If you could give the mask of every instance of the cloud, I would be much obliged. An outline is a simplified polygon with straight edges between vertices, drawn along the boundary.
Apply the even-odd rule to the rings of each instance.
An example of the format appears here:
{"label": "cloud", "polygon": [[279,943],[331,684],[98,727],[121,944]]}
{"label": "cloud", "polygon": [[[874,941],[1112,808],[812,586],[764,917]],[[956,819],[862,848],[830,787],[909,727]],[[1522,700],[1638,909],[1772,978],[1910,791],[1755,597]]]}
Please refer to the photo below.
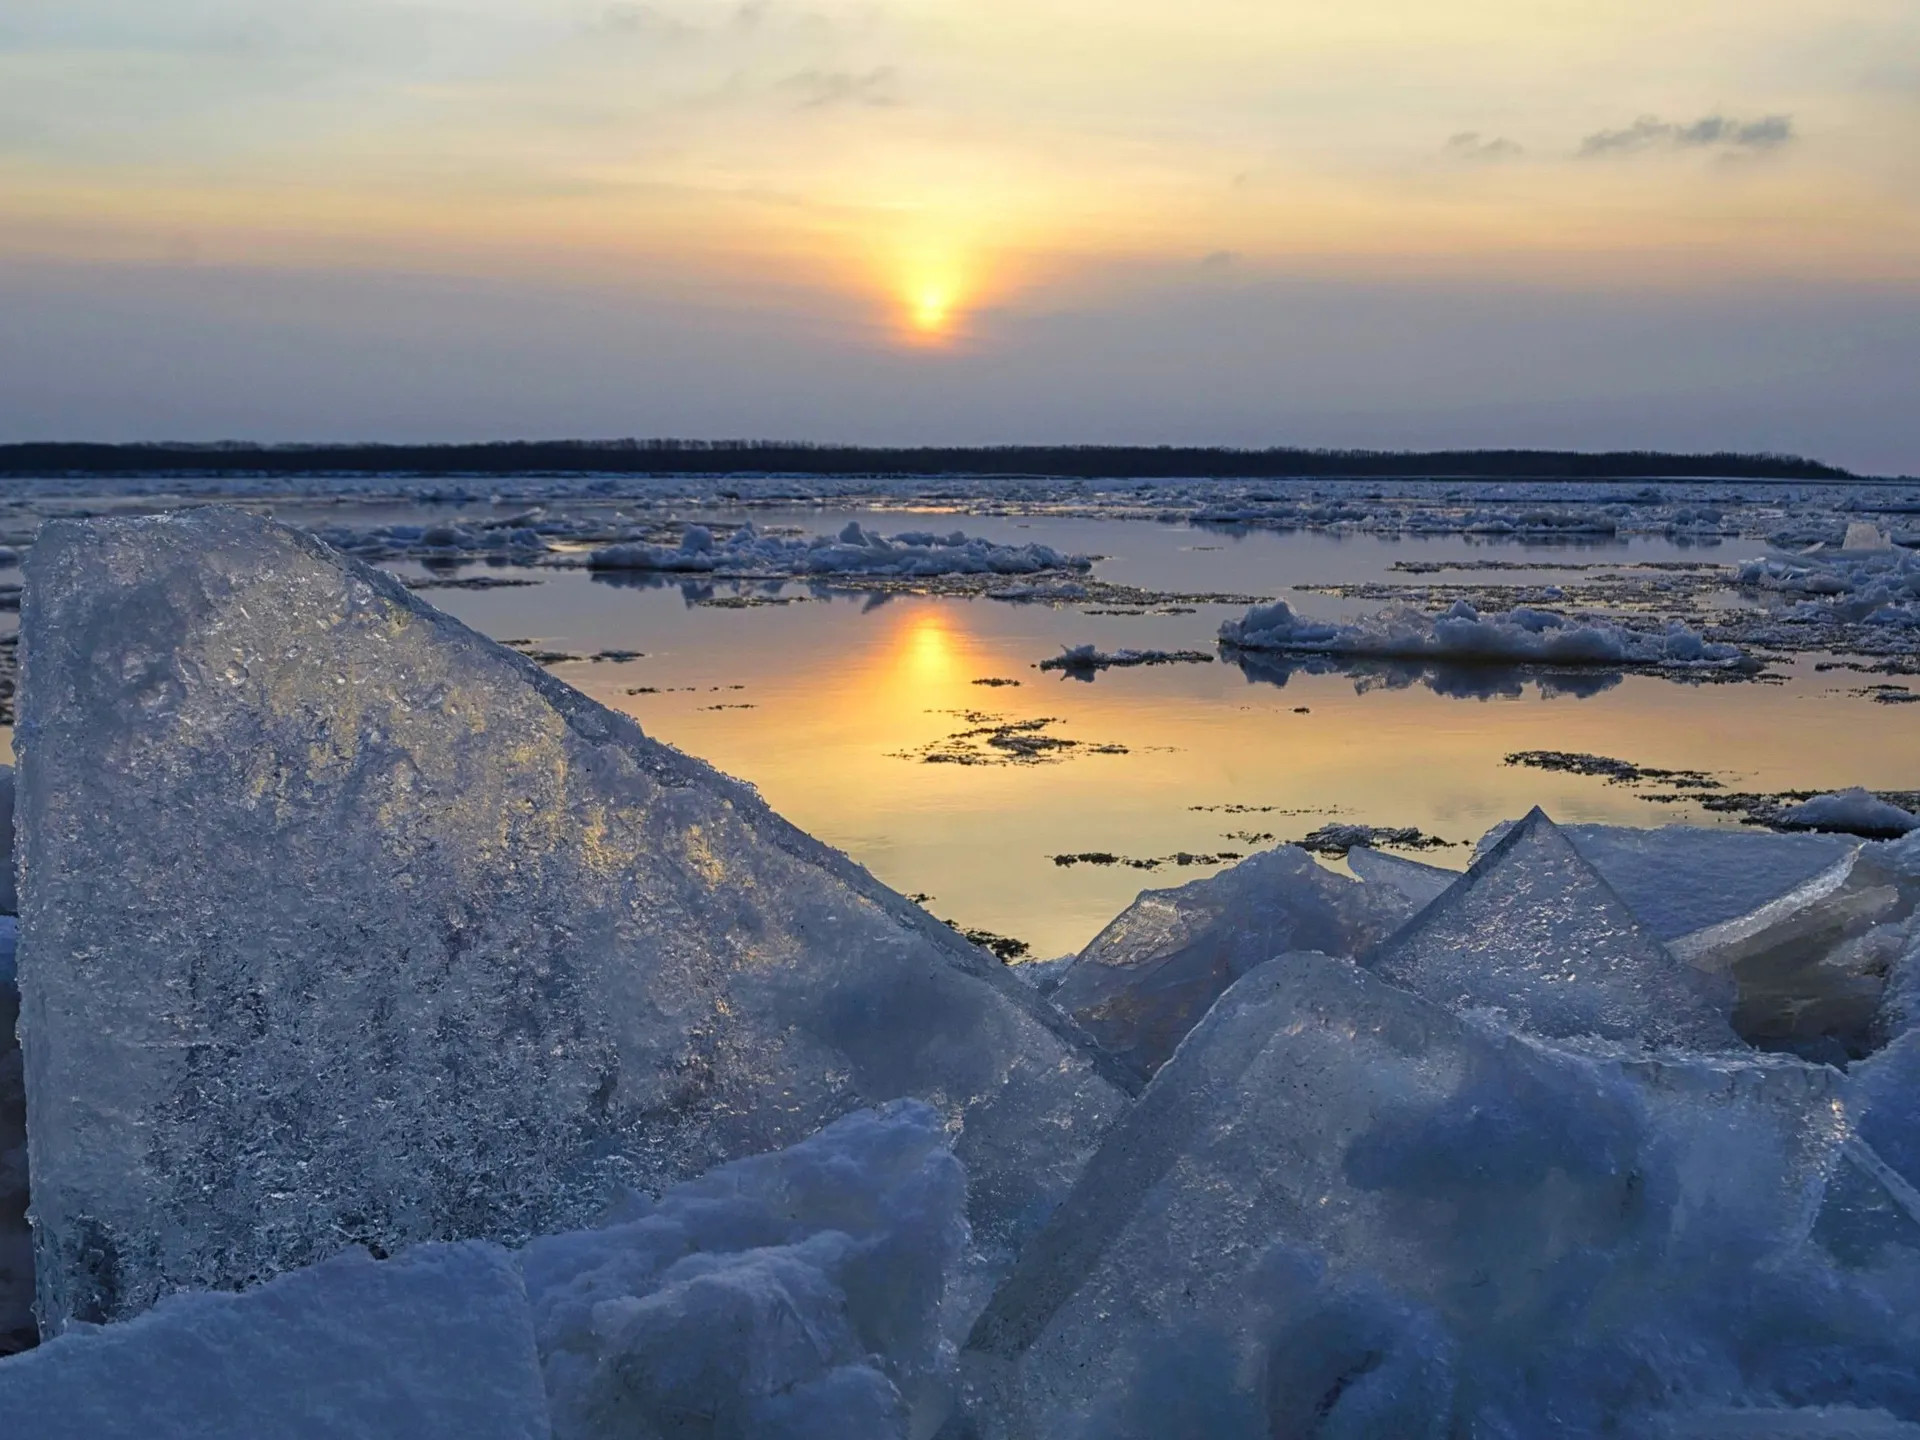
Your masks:
{"label": "cloud", "polygon": [[681,38],[693,33],[694,28],[678,17],[664,14],[654,7],[636,3],[618,3],[607,6],[601,13],[599,28],[606,32],[623,35],[646,35],[658,38]]}
{"label": "cloud", "polygon": [[844,105],[880,107],[894,106],[900,103],[892,88],[897,74],[892,66],[881,66],[866,72],[807,70],[799,72],[780,82],[780,89],[795,96],[800,108],[821,108]]}
{"label": "cloud", "polygon": [[1219,249],[1202,256],[1198,264],[1204,269],[1213,270],[1223,270],[1231,268],[1237,264],[1241,258],[1238,252],[1227,249]]}
{"label": "cloud", "polygon": [[1472,163],[1496,163],[1520,158],[1525,152],[1521,145],[1503,137],[1486,138],[1478,131],[1455,133],[1444,145],[1444,153],[1451,158]]}
{"label": "cloud", "polygon": [[1758,154],[1778,150],[1796,138],[1791,116],[1772,115],[1753,121],[1740,121],[1721,115],[1710,115],[1688,124],[1678,124],[1643,115],[1627,128],[1597,132],[1584,138],[1577,153],[1583,158],[1638,154],[1646,152],[1716,149],[1726,153]]}

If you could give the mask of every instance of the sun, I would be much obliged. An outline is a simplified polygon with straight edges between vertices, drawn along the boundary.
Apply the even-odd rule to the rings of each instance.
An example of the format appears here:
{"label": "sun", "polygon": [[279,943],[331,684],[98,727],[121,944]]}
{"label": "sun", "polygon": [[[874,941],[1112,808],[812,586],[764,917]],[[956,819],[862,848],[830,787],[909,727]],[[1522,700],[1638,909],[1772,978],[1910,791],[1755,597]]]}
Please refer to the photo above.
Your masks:
{"label": "sun", "polygon": [[913,329],[924,338],[938,338],[946,332],[950,324],[954,307],[954,298],[950,288],[939,284],[929,284],[922,287],[911,299],[910,318]]}

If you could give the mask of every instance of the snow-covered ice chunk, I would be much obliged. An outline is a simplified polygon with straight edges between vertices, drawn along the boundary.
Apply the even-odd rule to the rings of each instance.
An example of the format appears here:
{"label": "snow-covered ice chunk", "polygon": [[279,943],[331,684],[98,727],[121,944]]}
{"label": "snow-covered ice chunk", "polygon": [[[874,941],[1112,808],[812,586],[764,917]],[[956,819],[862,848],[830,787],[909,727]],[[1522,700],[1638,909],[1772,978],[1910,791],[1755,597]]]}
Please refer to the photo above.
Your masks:
{"label": "snow-covered ice chunk", "polygon": [[690,1417],[701,1417],[709,1440],[794,1440],[813,1435],[905,1439],[913,1408],[943,1399],[953,1354],[939,1327],[945,1288],[966,1252],[965,1181],[936,1113],[911,1101],[849,1116],[787,1151],[739,1161],[668,1191],[646,1215],[608,1228],[534,1240],[521,1255],[553,1411],[555,1440],[682,1433]]}
{"label": "snow-covered ice chunk", "polygon": [[1219,637],[1229,645],[1251,650],[1407,659],[1524,664],[1730,668],[1745,662],[1737,646],[1711,643],[1675,620],[1662,630],[1642,630],[1599,619],[1573,620],[1554,612],[1525,607],[1483,614],[1463,600],[1437,615],[1401,607],[1349,623],[1317,621],[1300,615],[1285,601],[1251,607],[1242,618],[1222,623]]}
{"label": "snow-covered ice chunk", "polygon": [[1845,791],[1819,795],[1781,812],[1779,823],[1816,830],[1839,832],[1877,838],[1901,836],[1920,828],[1920,816],[1880,799],[1863,788],[1856,787]]}
{"label": "snow-covered ice chunk", "polygon": [[121,1324],[77,1331],[0,1363],[0,1434],[27,1440],[425,1440],[548,1440],[548,1410],[525,1291],[511,1255],[496,1246],[472,1242],[418,1247],[384,1263],[352,1251],[239,1295],[196,1292],[173,1295],[147,1313]]}
{"label": "snow-covered ice chunk", "polygon": [[27,1217],[29,1195],[25,1097],[22,1057],[14,1036],[19,1004],[14,974],[16,923],[12,917],[0,917],[0,1357],[32,1345],[35,1339],[32,1243]]}
{"label": "snow-covered ice chunk", "polygon": [[1367,884],[1386,886],[1398,891],[1417,907],[1422,908],[1431,903],[1462,877],[1460,873],[1376,850],[1369,846],[1359,846],[1347,851],[1347,863],[1354,874]]}
{"label": "snow-covered ice chunk", "polygon": [[1053,991],[1054,1002],[1074,1016],[1104,1048],[1144,1075],[1151,1075],[1229,984],[1255,967],[1291,949],[1352,957],[1366,954],[1412,914],[1414,906],[1398,889],[1362,884],[1327,869],[1298,847],[1286,846],[1254,856],[1222,872],[1173,889],[1145,891],[1087,945]]}
{"label": "snow-covered ice chunk", "polygon": [[1678,962],[1643,925],[1544,813],[1536,809],[1504,836],[1459,882],[1384,945],[1367,963],[1390,982],[1452,1008],[1498,1010],[1523,1031],[1547,1037],[1589,1036],[1654,1046],[1723,1049],[1739,1044],[1727,1023],[1732,989]]}
{"label": "snow-covered ice chunk", "polygon": [[[1832,1268],[1805,1242],[1811,1169],[1846,1133],[1812,1066],[1763,1060],[1758,1082],[1737,1062],[1670,1056],[1651,1080],[1643,1058],[1578,1055],[1454,1015],[1348,964],[1293,954],[1243,977],[1202,1021],[1119,1125],[976,1324],[963,1359],[973,1422],[985,1437],[1114,1439],[1196,1433],[1213,1437],[1630,1434],[1661,1412],[1730,1404],[1855,1404],[1920,1417],[1920,1330],[1911,1279],[1862,1278]],[[1792,1133],[1803,1104],[1809,1133]]]}
{"label": "snow-covered ice chunk", "polygon": [[771,812],[752,790],[673,749],[414,597],[394,581],[281,526],[212,509],[161,518],[48,524],[28,562],[20,771],[24,890],[20,963],[42,1325],[132,1315],[172,1288],[225,1288],[307,1263],[347,1244],[481,1238],[516,1241],[585,1224],[615,1189],[658,1190],[728,1159],[779,1148],[853,1109],[910,1094],[932,1102],[959,1134],[976,1237],[1003,1255],[1046,1217],[1135,1083],[1002,965]]}

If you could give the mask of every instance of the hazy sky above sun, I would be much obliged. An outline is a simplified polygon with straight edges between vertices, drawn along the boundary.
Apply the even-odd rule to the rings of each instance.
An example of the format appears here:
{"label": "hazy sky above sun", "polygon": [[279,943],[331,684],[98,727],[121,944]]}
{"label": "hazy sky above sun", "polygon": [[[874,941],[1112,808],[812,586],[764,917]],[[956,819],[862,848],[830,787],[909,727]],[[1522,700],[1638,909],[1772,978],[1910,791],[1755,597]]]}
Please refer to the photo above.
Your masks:
{"label": "hazy sky above sun", "polygon": [[1920,468],[1920,30],[1915,0],[907,0],[326,0],[0,0],[0,436],[482,437],[503,434],[755,434],[850,440],[1157,439],[1240,443],[1673,445],[1808,450],[1875,470]]}

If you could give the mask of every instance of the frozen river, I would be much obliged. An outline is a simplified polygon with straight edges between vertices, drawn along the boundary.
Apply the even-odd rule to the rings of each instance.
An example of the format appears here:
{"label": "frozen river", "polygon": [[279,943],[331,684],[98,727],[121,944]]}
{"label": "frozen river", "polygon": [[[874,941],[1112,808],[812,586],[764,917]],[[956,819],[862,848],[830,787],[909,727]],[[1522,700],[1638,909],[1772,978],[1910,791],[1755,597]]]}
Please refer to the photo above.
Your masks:
{"label": "frozen river", "polygon": [[[1099,557],[1092,575],[1142,592],[1131,604],[1019,603],[973,595],[759,583],[508,564],[423,567],[416,559],[386,561],[404,576],[525,581],[496,588],[427,588],[422,596],[489,635],[538,653],[556,676],[636,718],[650,733],[755,784],[783,814],[959,926],[1021,941],[1036,959],[1077,950],[1142,888],[1181,884],[1248,853],[1334,823],[1414,828],[1451,845],[1420,852],[1430,862],[1462,868],[1486,828],[1539,804],[1558,821],[1739,823],[1740,815],[1704,809],[1699,791],[1507,764],[1515,752],[1572,751],[1711,777],[1729,791],[1920,790],[1920,710],[1887,700],[1907,681],[1821,666],[1824,652],[1774,655],[1762,680],[1696,684],[1649,674],[1241,663],[1215,648],[1219,626],[1247,608],[1195,595],[1283,597],[1310,614],[1347,619],[1381,607],[1383,592],[1352,590],[1452,582],[1499,590],[1687,573],[1778,552],[1762,539],[1637,534],[1550,541],[1503,536],[1250,529],[1128,514],[904,513],[901,503],[735,507],[694,502],[659,512],[673,520],[829,533],[852,521],[887,532],[927,528]],[[429,522],[490,507],[279,502],[252,505],[303,526]],[[1213,659],[1075,676],[1036,668],[1067,645],[1202,652]],[[1694,611],[1742,601],[1696,583]]]}

